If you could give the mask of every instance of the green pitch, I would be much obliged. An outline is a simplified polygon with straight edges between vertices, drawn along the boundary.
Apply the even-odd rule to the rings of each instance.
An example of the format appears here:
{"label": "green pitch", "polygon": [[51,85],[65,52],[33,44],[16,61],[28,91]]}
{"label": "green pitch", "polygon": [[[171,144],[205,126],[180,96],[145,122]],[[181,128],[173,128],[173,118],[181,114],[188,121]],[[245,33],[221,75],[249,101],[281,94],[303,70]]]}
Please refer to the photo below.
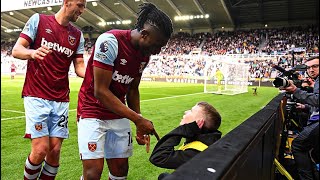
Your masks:
{"label": "green pitch", "polygon": [[[199,84],[169,83],[153,82],[141,82],[140,89],[141,109],[143,116],[152,121],[159,135],[163,136],[178,125],[185,111],[190,109],[197,102],[202,101],[206,101],[210,103],[221,113],[222,119],[222,123],[220,129],[224,135],[240,124],[246,119],[262,108],[274,97],[279,93],[278,89],[270,87],[258,87],[258,96],[253,96],[251,87],[248,88],[249,92],[244,94],[229,96],[224,95],[206,94],[203,93],[203,85]],[[23,178],[24,164],[30,150],[30,141],[23,138],[25,130],[25,125],[23,99],[21,99],[21,92],[25,78],[21,76],[11,80],[9,76],[1,76],[1,180],[17,180]],[[79,158],[77,142],[76,114],[77,98],[78,91],[82,81],[82,78],[70,78],[70,85],[71,92],[70,97],[70,107],[69,118],[70,138],[64,141],[61,152],[61,158],[59,172],[56,180],[78,180],[82,173],[82,164]],[[128,180],[156,180],[159,174],[163,172],[173,172],[170,170],[154,167],[148,160],[150,154],[146,153],[145,146],[140,146],[134,143],[134,152],[129,161],[130,165]],[[105,164],[105,169],[103,173],[102,179],[107,179],[108,172]],[[151,137],[151,151],[155,145],[156,141],[155,137]],[[135,134],[135,127],[132,123],[132,129]]]}

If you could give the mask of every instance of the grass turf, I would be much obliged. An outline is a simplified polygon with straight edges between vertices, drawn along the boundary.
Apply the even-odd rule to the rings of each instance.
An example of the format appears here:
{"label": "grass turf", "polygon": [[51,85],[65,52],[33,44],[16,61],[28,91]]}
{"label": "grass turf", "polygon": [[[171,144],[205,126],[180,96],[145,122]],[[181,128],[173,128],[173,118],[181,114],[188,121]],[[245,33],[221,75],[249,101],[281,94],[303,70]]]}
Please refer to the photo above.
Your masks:
{"label": "grass turf", "polygon": [[[219,130],[225,135],[249,117],[262,108],[275,96],[278,94],[278,89],[271,87],[258,87],[258,95],[254,97],[250,86],[248,93],[230,96],[225,95],[207,94],[203,94],[203,84],[170,83],[160,82],[141,82],[140,88],[141,108],[143,116],[152,121],[159,135],[162,136],[169,132],[178,125],[185,111],[190,109],[197,102],[202,101],[206,101],[213,105],[220,113],[222,117],[222,123]],[[1,76],[1,180],[11,180],[22,179],[25,160],[30,151],[30,141],[23,138],[25,126],[23,100],[20,96],[24,81],[24,77],[18,76],[12,81],[9,76]],[[82,80],[81,78],[70,78],[70,103],[69,122],[70,138],[64,141],[62,146],[59,172],[56,180],[78,180],[82,173],[82,164],[79,158],[77,142],[76,116],[77,96]],[[163,169],[153,166],[148,160],[150,154],[147,154],[144,146],[139,146],[134,140],[134,149],[133,156],[129,158],[129,168],[128,180],[156,180],[159,174],[163,172],[172,172],[172,170]],[[155,137],[151,137],[151,144],[150,149],[152,150],[156,143]],[[106,165],[101,179],[107,179],[107,167]],[[133,133],[135,133],[135,126],[131,124]]]}

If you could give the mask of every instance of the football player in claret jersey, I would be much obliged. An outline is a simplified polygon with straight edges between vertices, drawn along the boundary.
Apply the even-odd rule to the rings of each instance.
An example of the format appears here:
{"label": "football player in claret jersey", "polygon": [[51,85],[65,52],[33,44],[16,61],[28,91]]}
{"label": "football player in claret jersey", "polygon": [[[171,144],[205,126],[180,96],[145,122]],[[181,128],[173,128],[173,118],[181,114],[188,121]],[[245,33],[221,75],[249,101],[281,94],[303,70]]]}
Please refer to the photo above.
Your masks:
{"label": "football player in claret jersey", "polygon": [[78,101],[78,140],[80,156],[83,164],[83,179],[98,180],[101,178],[105,158],[109,169],[109,179],[126,179],[129,167],[128,163],[128,159],[132,154],[132,136],[129,119],[137,126],[136,139],[139,145],[147,143],[143,137],[149,138],[149,134],[156,134],[155,130],[151,122],[143,117],[140,110],[139,85],[143,70],[148,64],[150,55],[159,53],[162,47],[166,45],[173,31],[172,22],[168,16],[154,5],[150,3],[145,3],[140,6],[139,16],[134,30],[113,30],[103,33],[97,39],[93,51],[93,53],[89,59],[84,80],[79,92]]}
{"label": "football player in claret jersey", "polygon": [[15,79],[14,78],[16,74],[16,68],[17,68],[15,64],[14,63],[13,61],[10,67],[11,75],[11,79]]}
{"label": "football player in claret jersey", "polygon": [[54,179],[58,171],[60,155],[60,151],[63,140],[69,136],[68,126],[69,92],[69,83],[68,74],[71,62],[74,64],[76,74],[83,78],[85,74],[85,67],[83,59],[84,45],[84,40],[82,32],[69,23],[75,22],[84,11],[86,4],[86,0],[64,0],[60,10],[54,15],[35,14],[29,19],[19,37],[13,49],[12,54],[14,57],[22,60],[28,60],[26,77],[22,92],[24,102],[26,121],[26,129],[25,138],[31,138],[31,152],[26,159],[24,173],[24,179],[37,179],[38,177],[43,180]]}

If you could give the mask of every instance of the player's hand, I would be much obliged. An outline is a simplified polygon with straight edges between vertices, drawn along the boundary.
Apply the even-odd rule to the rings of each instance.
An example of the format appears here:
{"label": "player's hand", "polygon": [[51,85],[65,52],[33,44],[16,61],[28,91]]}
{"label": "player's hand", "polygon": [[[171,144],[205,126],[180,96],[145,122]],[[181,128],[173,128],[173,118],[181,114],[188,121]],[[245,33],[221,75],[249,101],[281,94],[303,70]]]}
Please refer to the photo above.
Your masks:
{"label": "player's hand", "polygon": [[46,46],[44,45],[42,45],[42,46],[32,52],[34,53],[31,54],[31,58],[34,59],[36,59],[43,60],[46,55],[52,53],[52,50]]}
{"label": "player's hand", "polygon": [[138,135],[147,135],[151,134],[155,131],[152,122],[142,117],[141,117],[136,121],[135,126],[136,124],[137,134]]}
{"label": "player's hand", "polygon": [[[137,133],[136,139],[139,145],[146,145],[146,152],[149,153],[150,149],[150,135],[138,135]],[[159,136],[156,132],[154,133],[158,141],[160,140],[160,137]]]}
{"label": "player's hand", "polygon": [[141,116],[141,120],[140,118],[137,124],[136,122],[137,131],[136,132],[136,140],[139,145],[146,145],[146,151],[149,152],[150,146],[150,135],[156,135],[154,136],[158,139],[156,140],[160,140],[160,138],[153,125],[152,122],[142,117]]}
{"label": "player's hand", "polygon": [[147,143],[146,140],[146,136],[147,136],[149,135],[145,135],[137,131],[136,138],[137,143],[140,145],[145,145]]}

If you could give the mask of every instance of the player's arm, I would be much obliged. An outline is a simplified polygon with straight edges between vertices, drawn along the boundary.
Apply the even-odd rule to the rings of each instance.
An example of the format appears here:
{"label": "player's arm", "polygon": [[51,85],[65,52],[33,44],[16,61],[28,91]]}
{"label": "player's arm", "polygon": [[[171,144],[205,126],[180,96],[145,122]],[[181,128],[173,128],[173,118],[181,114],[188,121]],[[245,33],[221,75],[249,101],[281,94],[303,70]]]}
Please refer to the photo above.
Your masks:
{"label": "player's arm", "polygon": [[123,117],[127,118],[131,120],[135,123],[137,123],[142,117],[135,112],[129,108],[124,104],[110,91],[109,87],[112,80],[112,73],[114,73],[110,70],[107,70],[99,67],[95,67],[93,68],[94,72],[94,95],[106,108],[115,113]]}
{"label": "player's arm", "polygon": [[24,60],[33,59],[38,59],[43,60],[44,56],[51,52],[49,48],[45,46],[42,46],[36,50],[28,48],[31,43],[33,42],[36,36],[38,24],[39,22],[39,14],[34,14],[28,21],[25,26],[12,50],[12,56],[16,58]]}
{"label": "player's arm", "polygon": [[156,134],[156,133],[153,126],[151,122],[141,116],[121,102],[110,90],[109,87],[112,80],[112,73],[114,73],[110,70],[108,70],[98,67],[93,67],[94,75],[94,96],[109,110],[123,117],[130,119],[136,125],[137,129],[137,135],[136,139],[138,143],[138,144],[143,145],[147,143],[144,138],[143,134],[152,134],[150,133]]}
{"label": "player's arm", "polygon": [[77,75],[78,76],[83,78],[85,77],[85,73],[86,67],[85,67],[83,55],[84,51],[84,45],[85,41],[83,35],[83,33],[81,33],[80,41],[78,46],[76,54],[76,58],[73,61],[75,72]]}
{"label": "player's arm", "polygon": [[52,52],[49,48],[45,46],[41,46],[41,47],[35,50],[34,49],[30,49],[28,48],[30,44],[27,40],[21,37],[19,37],[17,41],[12,50],[12,55],[15,59],[16,58],[23,60],[34,59],[38,59],[43,60],[46,55]]}
{"label": "player's arm", "polygon": [[85,71],[86,67],[85,66],[83,57],[80,57],[73,60],[73,61],[75,72],[77,75],[78,76],[84,78],[85,76]]}
{"label": "player's arm", "polygon": [[31,57],[34,50],[26,48],[29,46],[29,42],[26,39],[19,37],[17,41],[12,50],[12,56],[19,59],[25,60],[30,59],[34,59]]}
{"label": "player's arm", "polygon": [[132,109],[134,111],[140,114],[141,114],[140,107],[140,99],[139,86],[141,78],[142,77],[137,77],[139,78],[135,78],[130,85],[129,91],[128,92],[126,96],[128,107]]}

